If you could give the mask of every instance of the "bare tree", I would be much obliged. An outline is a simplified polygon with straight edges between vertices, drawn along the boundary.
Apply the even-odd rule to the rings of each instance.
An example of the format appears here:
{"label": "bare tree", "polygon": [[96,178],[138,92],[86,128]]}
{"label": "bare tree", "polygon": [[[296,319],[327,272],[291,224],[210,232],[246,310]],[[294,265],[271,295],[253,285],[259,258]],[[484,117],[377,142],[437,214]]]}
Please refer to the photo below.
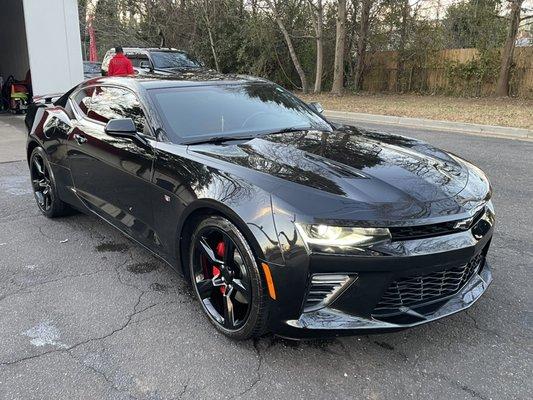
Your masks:
{"label": "bare tree", "polygon": [[302,89],[303,93],[308,93],[309,89],[305,72],[303,69],[299,60],[293,44],[292,39],[287,30],[281,18],[279,11],[279,4],[274,0],[265,0],[267,4],[272,11],[275,20],[279,28],[282,33],[289,51],[290,56],[292,61],[301,81]]}
{"label": "bare tree", "polygon": [[404,74],[406,57],[406,45],[408,34],[408,21],[410,14],[411,9],[409,0],[401,0],[401,13],[400,30],[400,34],[398,50],[398,58],[396,80],[396,91],[403,91],[402,82]]}
{"label": "bare tree", "polygon": [[334,72],[333,83],[331,93],[339,95],[342,94],[344,85],[344,59],[346,40],[346,0],[339,0],[336,21],[336,38],[335,51]]}
{"label": "bare tree", "polygon": [[367,46],[370,24],[370,11],[373,4],[374,0],[361,0],[362,6],[361,11],[361,15],[358,39],[357,46],[356,63],[354,79],[354,85],[356,90],[361,90],[363,83],[363,76],[365,65],[366,50]]}
{"label": "bare tree", "polygon": [[497,82],[496,93],[497,96],[509,96],[509,88],[510,72],[514,50],[520,22],[525,19],[531,18],[531,16],[525,17],[521,19],[521,8],[524,0],[509,0],[511,9],[507,39],[502,51],[499,77]]}
{"label": "bare tree", "polygon": [[320,93],[322,90],[323,60],[324,53],[323,38],[323,15],[324,11],[323,4],[322,0],[317,0],[316,3],[312,0],[308,0],[312,12],[313,18],[313,23],[316,36],[316,70],[314,90],[315,93]]}
{"label": "bare tree", "polygon": [[211,49],[215,65],[216,71],[221,72],[219,63],[212,31],[212,25],[211,18],[209,14],[209,0],[205,0],[202,5],[202,14],[207,30]]}

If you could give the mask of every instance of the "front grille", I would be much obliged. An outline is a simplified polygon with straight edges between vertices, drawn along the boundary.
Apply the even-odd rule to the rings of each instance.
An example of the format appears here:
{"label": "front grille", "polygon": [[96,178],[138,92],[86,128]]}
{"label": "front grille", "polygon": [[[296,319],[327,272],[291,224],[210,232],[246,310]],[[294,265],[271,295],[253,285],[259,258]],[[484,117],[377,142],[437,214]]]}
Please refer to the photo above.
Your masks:
{"label": "front grille", "polygon": [[[391,235],[393,241],[409,240],[425,238],[460,232],[467,230],[476,224],[479,219],[483,216],[485,209],[481,208],[474,216],[471,220],[467,219],[463,220],[457,220],[434,224],[417,226],[393,227],[389,228]],[[458,222],[466,222],[462,225],[457,226]]]}
{"label": "front grille", "polygon": [[334,274],[314,274],[311,278],[311,280],[308,292],[304,306],[304,312],[314,311],[324,307],[333,301],[342,291],[348,287],[350,283],[354,281],[357,276]]}
{"label": "front grille", "polygon": [[386,314],[391,314],[400,311],[400,308],[405,307],[411,308],[439,300],[457,293],[482,266],[484,262],[484,256],[482,252],[467,264],[463,266],[419,276],[414,276],[402,278],[391,283],[387,290],[374,310],[373,315]]}

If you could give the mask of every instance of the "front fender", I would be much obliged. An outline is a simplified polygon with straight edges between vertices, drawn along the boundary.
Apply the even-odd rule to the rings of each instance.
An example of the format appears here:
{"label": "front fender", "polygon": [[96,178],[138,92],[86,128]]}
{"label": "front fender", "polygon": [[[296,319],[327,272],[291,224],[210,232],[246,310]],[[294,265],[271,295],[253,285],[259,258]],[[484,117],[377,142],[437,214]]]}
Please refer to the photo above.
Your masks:
{"label": "front fender", "polygon": [[270,193],[244,177],[232,172],[223,171],[215,165],[209,165],[201,160],[192,159],[185,146],[173,145],[159,142],[156,147],[157,154],[153,175],[153,182],[157,189],[153,200],[154,208],[154,220],[158,222],[161,241],[171,237],[172,242],[162,245],[180,260],[180,248],[176,245],[184,233],[188,234],[192,229],[189,225],[194,214],[200,211],[214,212],[224,215],[236,225],[248,240],[257,257],[261,260],[270,263],[280,265],[284,263],[278,241],[272,213]]}
{"label": "front fender", "polygon": [[189,204],[180,216],[178,223],[177,232],[183,233],[187,231],[186,226],[193,216],[199,212],[206,211],[213,212],[223,215],[238,227],[248,241],[255,254],[260,260],[270,264],[281,265],[284,263],[276,232],[272,215],[272,211],[268,194],[264,193],[257,193],[253,202],[234,204],[230,206],[221,202],[220,199],[205,197],[197,200]]}

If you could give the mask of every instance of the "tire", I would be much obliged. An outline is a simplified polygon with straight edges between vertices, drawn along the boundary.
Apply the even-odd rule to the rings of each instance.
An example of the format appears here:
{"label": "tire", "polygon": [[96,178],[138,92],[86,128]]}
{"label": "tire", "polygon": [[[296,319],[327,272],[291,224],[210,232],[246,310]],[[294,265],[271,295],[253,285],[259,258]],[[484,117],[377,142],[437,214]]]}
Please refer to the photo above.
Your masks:
{"label": "tire", "polygon": [[[192,235],[190,244],[188,266],[191,282],[195,293],[207,317],[216,328],[226,336],[236,340],[244,340],[261,336],[266,333],[268,314],[268,295],[254,255],[248,242],[236,226],[224,217],[210,215],[200,219]],[[228,281],[225,294],[221,296],[234,296],[232,304],[236,305],[234,310],[238,310],[237,306],[243,307],[243,303],[238,302],[238,298],[245,299],[240,294],[239,288],[234,290],[234,286],[239,287],[250,286],[246,291],[252,298],[246,305],[247,309],[246,316],[234,327],[228,328],[226,321],[221,322],[219,316],[213,314],[215,301],[206,306],[206,300],[201,298],[198,282],[207,282],[206,276],[202,276],[203,280],[199,278],[199,257],[205,256],[199,248],[199,241],[211,234],[216,235],[227,235],[223,240],[225,244],[228,237],[235,247],[231,257],[232,261],[227,263],[229,270],[233,262],[235,271],[230,275],[234,278],[233,282]],[[215,286],[212,293],[214,298],[220,288]],[[243,282],[242,286],[232,285],[238,281]],[[237,312],[233,318],[233,312],[231,319],[237,321]],[[225,318],[225,303],[223,302],[224,314]],[[201,268],[206,268],[205,263]],[[207,265],[208,270],[211,265]],[[240,275],[241,279],[237,279]]]}
{"label": "tire", "polygon": [[[68,214],[70,210],[67,204],[60,199],[58,194],[56,182],[49,162],[46,153],[42,147],[36,147],[32,152],[30,157],[29,164],[33,190],[37,205],[42,214],[49,218],[54,218],[64,216]],[[45,195],[43,195],[42,186],[35,182],[38,180],[41,182],[45,180],[44,184],[48,186],[48,190]],[[39,163],[42,174],[41,176],[38,165]],[[49,195],[49,199],[45,200],[47,195]],[[40,196],[44,196],[44,203],[43,202],[43,198]]]}

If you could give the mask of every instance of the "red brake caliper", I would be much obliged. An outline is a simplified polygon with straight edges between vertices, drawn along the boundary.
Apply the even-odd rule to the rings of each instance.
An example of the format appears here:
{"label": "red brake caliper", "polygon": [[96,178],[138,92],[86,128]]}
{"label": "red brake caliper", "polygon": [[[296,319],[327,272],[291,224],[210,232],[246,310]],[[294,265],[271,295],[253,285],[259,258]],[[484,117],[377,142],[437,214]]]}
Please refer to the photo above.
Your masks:
{"label": "red brake caliper", "polygon": [[[225,245],[223,241],[222,241],[217,244],[216,249],[216,253],[218,257],[222,259],[224,257],[225,249]],[[221,273],[220,269],[217,266],[213,265],[212,268],[212,272],[214,277],[218,277]],[[225,294],[226,287],[222,286],[220,288],[220,293]]]}

